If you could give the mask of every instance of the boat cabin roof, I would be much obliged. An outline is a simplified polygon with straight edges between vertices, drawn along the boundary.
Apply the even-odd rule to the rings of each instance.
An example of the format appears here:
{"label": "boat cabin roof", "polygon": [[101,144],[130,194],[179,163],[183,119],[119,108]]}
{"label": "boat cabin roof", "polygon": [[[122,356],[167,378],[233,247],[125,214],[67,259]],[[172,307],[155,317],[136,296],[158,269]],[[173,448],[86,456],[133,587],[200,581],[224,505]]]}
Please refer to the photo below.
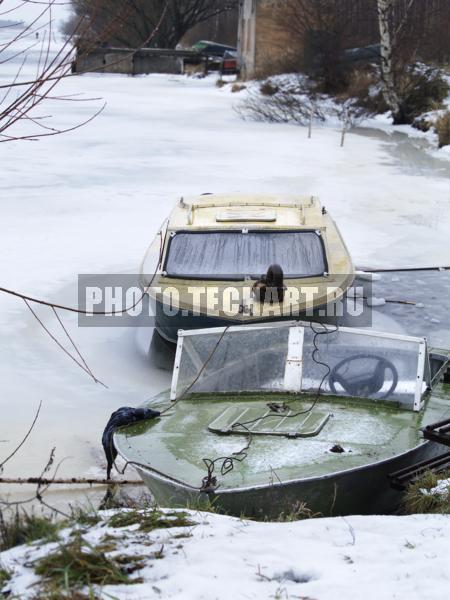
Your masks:
{"label": "boat cabin roof", "polygon": [[182,230],[211,229],[238,229],[246,225],[270,229],[319,229],[324,226],[324,218],[321,205],[318,199],[312,196],[242,194],[236,195],[222,195],[209,194],[190,198],[182,198],[170,215],[168,228],[172,231]]}
{"label": "boat cabin roof", "polygon": [[[423,408],[424,394],[431,385],[430,362],[426,339],[360,329],[338,327],[314,323],[290,322],[275,323],[186,331],[180,331],[175,362],[171,393],[172,400],[196,394],[240,394],[251,393],[312,394],[365,399],[393,403],[406,410],[419,411]],[[306,422],[305,427],[318,425]]]}

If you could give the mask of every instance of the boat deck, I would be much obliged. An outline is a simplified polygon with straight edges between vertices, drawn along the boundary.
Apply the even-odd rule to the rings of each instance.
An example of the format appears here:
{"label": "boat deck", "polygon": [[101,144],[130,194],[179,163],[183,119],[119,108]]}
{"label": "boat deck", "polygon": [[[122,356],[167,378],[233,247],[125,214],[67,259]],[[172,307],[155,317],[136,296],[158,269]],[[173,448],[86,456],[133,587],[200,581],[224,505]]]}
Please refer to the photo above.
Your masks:
{"label": "boat deck", "polygon": [[[116,434],[115,442],[119,451],[127,460],[144,465],[188,486],[199,489],[207,472],[204,460],[215,461],[214,475],[221,490],[243,488],[321,476],[359,467],[387,459],[418,446],[421,442],[419,427],[450,416],[449,394],[442,385],[437,385],[421,413],[399,409],[394,403],[322,396],[310,412],[315,396],[302,395],[301,399],[297,396],[277,394],[251,395],[222,395],[198,394],[173,404],[173,408],[157,420],[126,427]],[[257,418],[268,413],[271,402],[281,405],[287,403],[291,412],[274,413],[262,420]],[[148,405],[162,411],[170,405],[170,401],[161,397]],[[232,458],[232,469],[228,470],[231,461],[223,462]]]}

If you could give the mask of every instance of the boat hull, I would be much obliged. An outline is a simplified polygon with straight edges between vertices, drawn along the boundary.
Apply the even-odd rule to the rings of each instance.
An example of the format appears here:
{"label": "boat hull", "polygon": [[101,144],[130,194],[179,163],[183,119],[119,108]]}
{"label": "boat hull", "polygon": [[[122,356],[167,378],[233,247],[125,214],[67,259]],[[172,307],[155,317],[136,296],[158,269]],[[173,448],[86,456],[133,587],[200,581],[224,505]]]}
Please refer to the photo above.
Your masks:
{"label": "boat hull", "polygon": [[389,482],[389,474],[423,460],[435,457],[442,453],[442,447],[432,442],[425,442],[410,451],[373,464],[324,476],[280,483],[275,479],[270,485],[230,490],[217,490],[207,493],[184,485],[147,469],[136,466],[138,472],[158,503],[163,506],[177,507],[211,505],[230,515],[276,519],[282,515],[288,515],[305,507],[309,511],[326,516],[333,516],[353,514],[384,514],[391,513],[397,509],[402,497],[402,493],[392,488]]}
{"label": "boat hull", "polygon": [[316,307],[313,314],[300,313],[295,315],[289,314],[284,315],[277,318],[271,317],[264,318],[246,317],[242,316],[238,319],[220,317],[203,314],[195,314],[186,310],[179,310],[171,314],[171,308],[158,301],[154,301],[155,323],[155,328],[160,335],[167,341],[173,344],[177,343],[179,330],[189,330],[252,324],[279,321],[291,321],[295,318],[304,321],[324,322],[336,320],[333,318],[327,318],[326,315],[333,314],[333,310],[328,310],[326,305]]}

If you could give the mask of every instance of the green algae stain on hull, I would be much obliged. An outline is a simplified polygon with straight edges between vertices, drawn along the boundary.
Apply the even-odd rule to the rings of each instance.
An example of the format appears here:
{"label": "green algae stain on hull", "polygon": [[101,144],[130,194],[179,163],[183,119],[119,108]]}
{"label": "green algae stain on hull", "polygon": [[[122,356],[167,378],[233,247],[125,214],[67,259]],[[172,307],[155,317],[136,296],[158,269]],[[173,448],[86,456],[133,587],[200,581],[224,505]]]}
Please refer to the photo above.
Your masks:
{"label": "green algae stain on hull", "polygon": [[[214,495],[220,498],[219,503],[238,513],[246,506],[247,513],[255,514],[255,507],[261,504],[266,512],[271,512],[273,502],[266,498],[267,490],[276,491],[275,513],[287,503],[280,498],[286,497],[291,500],[289,489],[303,487],[292,493],[296,496],[310,498],[314,509],[324,510],[330,491],[335,495],[334,485],[340,480],[340,486],[358,487],[371,470],[372,483],[377,480],[376,471],[383,473],[378,487],[385,489],[387,476],[395,468],[384,464],[393,461],[402,464],[404,454],[436,455],[435,445],[421,443],[419,428],[426,424],[444,418],[450,413],[450,396],[448,386],[439,385],[427,400],[425,410],[420,413],[400,409],[388,402],[328,397],[323,396],[314,408],[319,416],[328,415],[327,421],[316,435],[308,437],[296,437],[268,435],[253,435],[244,460],[233,462],[233,470],[223,475],[221,471],[223,461],[218,461],[215,473],[218,487]],[[207,472],[204,461],[239,456],[248,444],[249,435],[242,431],[224,434],[211,431],[211,425],[227,411],[243,414],[265,414],[268,403],[288,404],[293,414],[307,411],[314,400],[314,396],[295,396],[279,394],[253,395],[249,394],[217,395],[198,394],[176,404],[161,419],[128,427],[114,436],[118,449],[127,459],[139,463],[141,475],[162,504],[179,505],[189,503],[197,496]],[[150,406],[171,407],[170,400],[160,398]],[[335,499],[334,510],[341,510],[339,496],[348,496],[342,489]],[[359,489],[357,495],[368,507],[366,494]],[[332,452],[334,446],[340,446],[345,452]],[[356,505],[347,499],[348,506]],[[272,427],[276,427],[272,416]]]}

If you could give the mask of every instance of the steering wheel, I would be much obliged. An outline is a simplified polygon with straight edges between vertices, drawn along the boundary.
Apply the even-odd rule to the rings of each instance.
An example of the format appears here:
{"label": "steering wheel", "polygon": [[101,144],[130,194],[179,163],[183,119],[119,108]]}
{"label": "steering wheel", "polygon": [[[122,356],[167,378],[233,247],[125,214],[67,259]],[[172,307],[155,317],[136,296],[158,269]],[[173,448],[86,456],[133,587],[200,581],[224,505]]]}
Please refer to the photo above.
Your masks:
{"label": "steering wheel", "polygon": [[[382,388],[386,380],[386,371],[392,373],[392,383],[388,391],[378,398],[381,399],[386,398],[395,391],[398,383],[398,372],[395,366],[391,362],[384,358],[376,355],[366,354],[358,354],[346,358],[337,364],[331,371],[329,377],[329,383],[331,392],[337,395],[336,382],[340,385],[348,395],[358,397],[369,397],[378,393]],[[375,369],[369,373],[367,369],[354,375],[346,375],[344,367],[358,360],[375,361]]]}

